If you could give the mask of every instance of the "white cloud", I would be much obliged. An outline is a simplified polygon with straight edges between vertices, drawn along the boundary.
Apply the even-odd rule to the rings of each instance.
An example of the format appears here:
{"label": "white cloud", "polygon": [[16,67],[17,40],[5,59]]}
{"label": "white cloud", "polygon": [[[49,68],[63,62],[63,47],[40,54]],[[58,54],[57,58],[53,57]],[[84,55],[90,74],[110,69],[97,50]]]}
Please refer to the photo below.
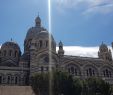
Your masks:
{"label": "white cloud", "polygon": [[89,8],[84,11],[83,14],[85,14],[85,15],[93,13],[94,14],[98,13],[103,14],[107,14],[113,12],[113,4],[106,4],[104,5],[100,5],[92,7]]}
{"label": "white cloud", "polygon": [[[98,57],[98,53],[99,47],[97,46],[93,47],[89,47],[75,46],[64,46],[65,55],[71,55],[75,56],[88,57],[92,57],[97,58]],[[57,50],[58,52],[58,48],[57,46]],[[112,48],[110,47],[109,47],[110,49]]]}
{"label": "white cloud", "polygon": [[64,10],[68,8],[68,9],[72,8],[70,9],[82,10],[81,13],[82,11],[84,15],[85,14],[89,13],[87,14],[92,13],[99,13],[106,14],[112,12],[113,12],[113,0],[54,0],[55,2],[56,4],[57,2],[57,7],[59,11],[60,11]]}

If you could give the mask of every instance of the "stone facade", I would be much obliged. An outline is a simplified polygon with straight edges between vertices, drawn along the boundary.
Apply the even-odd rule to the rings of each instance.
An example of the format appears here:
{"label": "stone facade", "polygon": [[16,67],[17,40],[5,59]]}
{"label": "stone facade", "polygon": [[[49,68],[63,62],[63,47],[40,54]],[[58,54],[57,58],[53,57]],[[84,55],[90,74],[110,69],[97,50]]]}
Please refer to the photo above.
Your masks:
{"label": "stone facade", "polygon": [[32,75],[36,73],[47,72],[51,69],[54,70],[58,69],[59,71],[63,71],[67,72],[75,77],[83,79],[91,77],[99,77],[108,82],[111,84],[113,84],[113,64],[111,51],[103,42],[100,46],[98,53],[98,58],[84,57],[74,56],[64,55],[63,44],[60,40],[59,45],[59,49],[57,54],[56,49],[56,43],[52,35],[50,35],[48,31],[41,25],[41,20],[39,16],[35,19],[35,26],[30,28],[27,33],[26,37],[24,41],[24,52],[25,53],[21,54],[21,51],[17,43],[13,42],[12,40],[3,44],[2,45],[0,49],[0,84],[5,85],[27,85],[29,84],[29,80]]}

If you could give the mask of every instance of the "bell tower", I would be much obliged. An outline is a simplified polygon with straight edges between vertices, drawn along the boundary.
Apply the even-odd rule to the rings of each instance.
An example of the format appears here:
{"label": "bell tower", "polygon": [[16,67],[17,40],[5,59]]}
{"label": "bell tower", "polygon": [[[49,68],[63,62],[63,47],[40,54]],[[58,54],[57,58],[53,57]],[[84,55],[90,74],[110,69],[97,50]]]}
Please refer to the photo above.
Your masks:
{"label": "bell tower", "polygon": [[112,50],[108,49],[107,45],[102,42],[102,44],[100,45],[98,54],[99,58],[104,60],[107,61],[112,61],[112,56],[111,51]]}
{"label": "bell tower", "polygon": [[59,56],[63,56],[64,55],[63,44],[60,40],[59,44],[59,48],[58,53]]}

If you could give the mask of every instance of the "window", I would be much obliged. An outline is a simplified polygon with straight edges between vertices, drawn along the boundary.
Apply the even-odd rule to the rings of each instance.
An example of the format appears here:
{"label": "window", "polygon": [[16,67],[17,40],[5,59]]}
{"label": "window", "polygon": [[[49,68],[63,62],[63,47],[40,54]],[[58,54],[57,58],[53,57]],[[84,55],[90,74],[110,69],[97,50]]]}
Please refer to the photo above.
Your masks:
{"label": "window", "polygon": [[104,77],[112,77],[111,71],[107,69],[106,69],[102,71],[104,72],[103,73]]}
{"label": "window", "polygon": [[74,67],[72,66],[68,68],[68,70],[69,74],[77,76],[78,74],[77,69]]}
{"label": "window", "polygon": [[6,55],[6,51],[5,49],[3,54],[4,54],[5,57]]}
{"label": "window", "polygon": [[74,74],[74,67],[71,67],[71,74]]}
{"label": "window", "polygon": [[48,41],[46,41],[46,47],[48,47]]}
{"label": "window", "polygon": [[45,64],[46,63],[49,63],[49,58],[46,56],[44,59]]}
{"label": "window", "polygon": [[95,72],[94,69],[90,68],[89,67],[86,71],[86,75],[89,76],[95,76]]}
{"label": "window", "polygon": [[8,84],[10,84],[11,78],[12,77],[8,76],[7,81]]}
{"label": "window", "polygon": [[15,52],[15,57],[19,56],[18,55],[18,52],[16,50]]}
{"label": "window", "polygon": [[2,76],[0,76],[0,85],[2,82]]}
{"label": "window", "polygon": [[9,51],[9,56],[12,56],[12,50]]}
{"label": "window", "polygon": [[15,84],[19,83],[18,82],[18,77],[16,75],[15,80]]}
{"label": "window", "polygon": [[39,43],[40,49],[42,46],[42,41],[40,39]]}
{"label": "window", "polygon": [[41,72],[43,72],[43,67],[41,67]]}

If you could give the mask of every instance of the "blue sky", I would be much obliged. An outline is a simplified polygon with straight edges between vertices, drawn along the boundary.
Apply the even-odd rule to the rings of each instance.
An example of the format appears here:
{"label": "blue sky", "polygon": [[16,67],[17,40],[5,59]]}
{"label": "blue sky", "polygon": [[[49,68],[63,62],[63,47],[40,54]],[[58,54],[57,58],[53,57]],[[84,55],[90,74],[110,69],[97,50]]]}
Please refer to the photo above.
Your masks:
{"label": "blue sky", "polygon": [[[77,46],[94,47],[99,45],[103,42],[102,41],[108,45],[110,45],[113,40],[113,0],[51,0],[52,7],[52,14],[51,12],[52,20],[52,32],[55,39],[57,43],[61,40],[64,44],[66,46]],[[38,14],[39,11],[40,18],[41,16],[43,26],[48,29],[48,5],[47,0],[0,0],[0,44],[2,44],[6,41],[8,41],[12,38],[15,41],[20,45],[21,49],[23,48],[24,40],[28,29],[33,26],[35,25],[34,20]]]}

